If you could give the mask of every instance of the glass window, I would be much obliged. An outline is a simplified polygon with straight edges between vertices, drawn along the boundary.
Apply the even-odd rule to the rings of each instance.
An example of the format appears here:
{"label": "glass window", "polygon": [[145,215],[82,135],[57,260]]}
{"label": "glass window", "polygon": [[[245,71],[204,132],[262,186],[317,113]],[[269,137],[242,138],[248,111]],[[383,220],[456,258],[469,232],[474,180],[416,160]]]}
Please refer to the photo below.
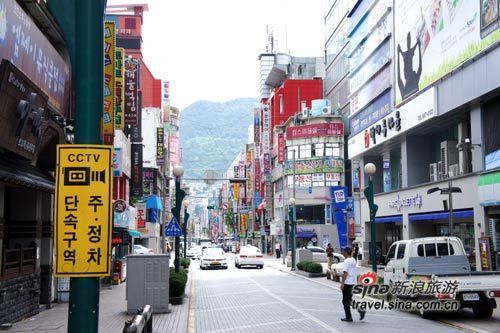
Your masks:
{"label": "glass window", "polygon": [[435,243],[430,243],[432,244],[425,244],[425,253],[426,257],[433,257],[437,256],[436,245]]}
{"label": "glass window", "polygon": [[279,110],[280,108],[280,115],[284,114],[284,105],[283,107],[284,102],[283,95],[280,95],[280,102],[279,100],[280,105]]}
{"label": "glass window", "polygon": [[424,251],[423,244],[419,244],[421,245],[418,245],[417,249],[417,253],[419,257],[424,257],[425,255]]}
{"label": "glass window", "polygon": [[338,144],[336,143],[326,143],[325,146],[325,155],[323,156],[334,157],[341,156],[340,153],[340,149]]}
{"label": "glass window", "polygon": [[303,145],[299,146],[299,157],[300,159],[311,158],[311,145]]}
{"label": "glass window", "polygon": [[294,151],[295,153],[295,159],[298,159],[298,146],[290,146],[286,148],[287,152],[287,160],[291,160],[293,159]]}
{"label": "glass window", "polygon": [[437,250],[438,256],[447,256],[449,255],[448,248],[448,244],[444,242],[440,242],[438,243],[437,244]]}
{"label": "glass window", "polygon": [[450,255],[454,255],[455,251],[454,252],[454,248],[452,244],[449,244],[449,251]]}
{"label": "glass window", "polygon": [[398,248],[397,255],[397,259],[401,259],[405,257],[404,256],[406,245],[405,243],[401,243]]}
{"label": "glass window", "polygon": [[396,244],[395,244],[391,246],[388,252],[387,257],[387,262],[388,262],[393,259],[394,259],[394,257],[396,250]]}
{"label": "glass window", "polygon": [[314,144],[313,156],[317,157],[321,157],[324,156],[324,144],[322,143],[316,143],[318,144]]}

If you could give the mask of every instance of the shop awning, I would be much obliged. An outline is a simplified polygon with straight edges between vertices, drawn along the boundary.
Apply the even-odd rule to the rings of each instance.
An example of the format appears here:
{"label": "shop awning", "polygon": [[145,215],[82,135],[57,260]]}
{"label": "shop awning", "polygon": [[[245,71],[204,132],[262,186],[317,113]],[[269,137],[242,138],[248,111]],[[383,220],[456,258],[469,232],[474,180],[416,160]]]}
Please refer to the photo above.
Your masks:
{"label": "shop awning", "polygon": [[8,157],[3,154],[0,154],[0,181],[10,184],[20,186],[31,188],[45,192],[54,193],[55,185],[54,179],[47,173],[33,166],[27,161],[19,159]]}
{"label": "shop awning", "polygon": [[375,219],[375,223],[393,223],[402,222],[402,216],[400,215],[396,216],[395,216],[377,217]]}
{"label": "shop awning", "polygon": [[[440,219],[448,220],[449,218],[449,212],[436,212],[434,213],[415,214],[409,216],[409,220],[412,221],[437,220],[442,220]],[[454,211],[453,216],[455,218],[472,218],[474,215],[473,210],[463,210],[461,211]]]}
{"label": "shop awning", "polygon": [[140,238],[141,236],[140,232],[139,232],[135,230],[131,230],[129,229],[128,231],[129,235],[135,238]]}
{"label": "shop awning", "polygon": [[146,205],[146,209],[157,209],[161,211],[163,210],[163,206],[161,202],[161,199],[156,195],[151,195],[147,198]]}

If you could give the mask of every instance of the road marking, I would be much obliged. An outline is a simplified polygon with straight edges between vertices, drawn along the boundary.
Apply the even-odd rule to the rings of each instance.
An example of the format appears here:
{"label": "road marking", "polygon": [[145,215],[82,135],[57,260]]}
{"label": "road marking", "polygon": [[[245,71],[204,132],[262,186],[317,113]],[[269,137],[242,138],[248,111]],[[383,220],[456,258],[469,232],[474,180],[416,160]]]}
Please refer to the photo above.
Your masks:
{"label": "road marking", "polygon": [[232,306],[226,307],[213,307],[206,309],[198,309],[198,312],[207,312],[214,311],[225,310],[240,309],[250,307],[267,305],[271,305],[280,304],[277,302],[267,302],[263,303],[253,303],[249,304]]}
{"label": "road marking", "polygon": [[190,302],[189,306],[188,323],[188,332],[191,333],[195,333],[196,329],[195,314],[195,286],[194,288],[195,281],[194,277],[195,275],[193,271],[191,275],[191,279],[190,298],[189,296]]}
{"label": "road marking", "polygon": [[223,329],[212,331],[206,332],[209,333],[214,333],[225,332],[229,331],[232,332],[237,331],[240,329],[256,328],[258,327],[271,325],[276,324],[281,324],[293,322],[299,322],[307,320],[307,318],[302,318],[304,319],[292,319],[277,321],[263,323],[250,325],[245,325],[233,327],[225,329]]}
{"label": "road marking", "polygon": [[199,296],[199,298],[207,298],[223,296],[239,295],[246,294],[255,294],[255,291],[248,291],[244,292],[240,291],[234,291],[236,292],[224,293],[219,293],[211,295],[207,295]]}
{"label": "road marking", "polygon": [[252,281],[260,288],[270,296],[276,299],[309,319],[313,321],[317,324],[326,329],[330,332],[336,333],[340,333],[341,331],[336,330],[330,326],[326,323],[307,313],[302,311],[302,310],[291,303],[285,300],[281,297],[272,293],[265,287],[258,282],[251,278],[248,278]]}

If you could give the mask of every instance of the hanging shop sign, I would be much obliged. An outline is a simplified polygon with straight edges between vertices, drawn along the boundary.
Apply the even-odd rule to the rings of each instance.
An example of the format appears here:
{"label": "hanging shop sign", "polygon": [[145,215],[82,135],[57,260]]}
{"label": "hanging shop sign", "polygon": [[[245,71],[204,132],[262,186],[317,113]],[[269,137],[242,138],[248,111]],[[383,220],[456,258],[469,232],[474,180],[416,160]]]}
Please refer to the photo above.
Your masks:
{"label": "hanging shop sign", "polygon": [[491,271],[496,269],[495,264],[494,252],[492,251],[493,247],[493,243],[491,237],[487,236],[484,236],[479,238],[479,249],[481,261],[481,265],[482,271]]}
{"label": "hanging shop sign", "polygon": [[124,64],[125,50],[122,48],[115,48],[115,90],[114,97],[115,115],[114,113],[115,121],[115,129],[124,129]]}
{"label": "hanging shop sign", "polygon": [[106,21],[104,28],[104,91],[103,95],[104,99],[103,120],[103,129],[104,135],[114,135],[115,114],[115,96],[114,98],[115,90],[115,44],[116,46],[115,37],[115,23],[113,22]]}
{"label": "hanging shop sign", "polygon": [[307,138],[327,136],[344,136],[344,127],[342,121],[337,123],[323,123],[307,125],[288,127],[286,131],[286,139],[290,140],[302,138]]}
{"label": "hanging shop sign", "polygon": [[263,153],[269,152],[271,148],[270,142],[271,124],[270,114],[270,110],[268,105],[263,105],[262,108],[262,145]]}
{"label": "hanging shop sign", "polygon": [[393,200],[388,203],[389,208],[393,209],[397,209],[398,212],[400,212],[402,208],[416,207],[420,209],[422,207],[423,203],[422,196],[418,193],[413,196],[412,196],[405,198],[401,198],[399,194],[398,193],[397,199]]}
{"label": "hanging shop sign", "polygon": [[123,153],[122,148],[115,147],[114,149],[113,160],[113,176],[118,177],[120,177],[122,173],[123,157]]}
{"label": "hanging shop sign", "polygon": [[143,197],[143,172],[142,168],[143,162],[143,148],[142,144],[131,144],[131,168],[130,191],[130,197]]}
{"label": "hanging shop sign", "polygon": [[127,208],[127,203],[123,200],[121,199],[117,199],[113,204],[113,206],[114,212],[121,213],[125,212],[125,211]]}
{"label": "hanging shop sign", "polygon": [[125,108],[124,121],[125,125],[137,125],[139,117],[138,116],[138,93],[139,63],[137,59],[129,58],[125,58],[125,68],[124,79],[125,89],[124,94]]}
{"label": "hanging shop sign", "polygon": [[112,219],[112,165],[113,147],[101,145],[57,145],[57,154],[55,216],[54,231],[56,267],[55,276],[78,277],[89,277],[108,276],[111,272],[110,268]]}
{"label": "hanging shop sign", "polygon": [[156,164],[159,166],[164,165],[165,161],[165,155],[164,134],[164,128],[162,127],[158,127],[157,129],[157,133],[156,158]]}
{"label": "hanging shop sign", "polygon": [[285,159],[285,138],[284,133],[280,133],[279,135],[278,133],[278,163],[283,163]]}
{"label": "hanging shop sign", "polygon": [[63,116],[68,117],[68,106],[70,87],[70,71],[69,67],[50,42],[40,30],[28,14],[27,15],[18,3],[13,0],[3,0],[0,5],[0,59],[7,59],[18,68],[38,86],[44,95],[48,97],[48,104],[60,112]]}
{"label": "hanging shop sign", "polygon": [[146,228],[146,207],[145,203],[137,203],[136,206],[136,228],[138,229],[142,229]]}

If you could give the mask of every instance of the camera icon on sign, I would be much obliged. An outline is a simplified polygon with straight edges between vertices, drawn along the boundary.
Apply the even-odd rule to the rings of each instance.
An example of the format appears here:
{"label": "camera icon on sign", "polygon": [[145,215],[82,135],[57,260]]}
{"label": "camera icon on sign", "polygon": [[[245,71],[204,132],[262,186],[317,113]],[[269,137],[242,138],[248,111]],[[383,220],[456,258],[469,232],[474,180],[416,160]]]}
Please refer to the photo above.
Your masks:
{"label": "camera icon on sign", "polygon": [[98,171],[93,171],[88,167],[67,167],[63,168],[64,180],[64,185],[69,186],[89,186],[91,182],[99,182],[106,183],[106,170]]}

